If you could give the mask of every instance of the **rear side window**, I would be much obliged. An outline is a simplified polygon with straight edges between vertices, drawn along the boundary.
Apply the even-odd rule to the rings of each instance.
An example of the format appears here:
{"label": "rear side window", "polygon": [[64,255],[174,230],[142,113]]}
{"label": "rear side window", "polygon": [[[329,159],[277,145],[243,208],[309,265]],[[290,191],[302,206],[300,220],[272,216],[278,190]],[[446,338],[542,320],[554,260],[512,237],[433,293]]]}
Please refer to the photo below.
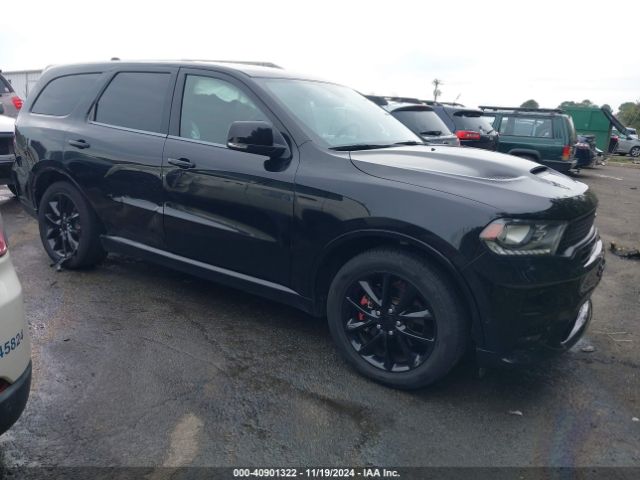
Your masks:
{"label": "rear side window", "polygon": [[164,117],[171,77],[170,73],[132,72],[124,72],[116,74],[99,99],[95,108],[94,120],[100,123],[151,132],[164,133]]}
{"label": "rear side window", "polygon": [[10,83],[1,75],[0,76],[0,94],[7,93],[12,93],[13,89]]}
{"label": "rear side window", "polygon": [[414,110],[407,109],[405,110],[397,110],[392,112],[392,115],[413,131],[421,135],[430,135],[434,136],[449,135],[452,134],[447,127],[437,114],[433,111],[423,110],[418,109]]}
{"label": "rear side window", "polygon": [[90,74],[81,74],[59,77],[49,82],[40,93],[32,107],[31,112],[39,114],[57,116],[64,116],[70,114],[74,109],[82,98],[86,95],[93,86],[100,75],[99,73],[92,73]]}

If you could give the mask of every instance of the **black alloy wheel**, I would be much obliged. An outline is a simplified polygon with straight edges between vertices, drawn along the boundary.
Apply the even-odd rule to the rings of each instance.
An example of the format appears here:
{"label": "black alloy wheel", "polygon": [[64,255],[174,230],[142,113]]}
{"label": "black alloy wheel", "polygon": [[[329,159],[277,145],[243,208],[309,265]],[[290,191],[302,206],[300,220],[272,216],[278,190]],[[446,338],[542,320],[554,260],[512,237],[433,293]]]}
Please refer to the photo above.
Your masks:
{"label": "black alloy wheel", "polygon": [[437,331],[436,319],[426,299],[411,282],[399,276],[386,272],[364,276],[351,284],[344,299],[343,320],[344,329],[351,345],[361,358],[378,369],[390,372],[405,372],[415,369],[425,362],[433,350],[436,341]]}
{"label": "black alloy wheel", "polygon": [[44,217],[46,221],[45,236],[50,248],[55,254],[61,258],[68,259],[76,254],[79,246],[82,234],[82,226],[78,209],[73,200],[70,196],[63,192],[59,192],[52,196],[43,207],[45,208]]}
{"label": "black alloy wheel", "polygon": [[327,317],[331,334],[340,353],[360,373],[388,386],[409,389],[419,388],[431,384],[444,376],[453,368],[469,345],[470,324],[465,303],[449,275],[418,252],[411,252],[395,248],[381,247],[363,252],[346,262],[333,277],[327,297]]}
{"label": "black alloy wheel", "polygon": [[106,252],[102,246],[100,236],[103,231],[102,225],[91,206],[83,195],[72,185],[68,182],[60,181],[49,186],[43,194],[38,207],[38,217],[41,241],[47,253],[57,267],[74,269],[94,266],[102,261],[106,256]]}

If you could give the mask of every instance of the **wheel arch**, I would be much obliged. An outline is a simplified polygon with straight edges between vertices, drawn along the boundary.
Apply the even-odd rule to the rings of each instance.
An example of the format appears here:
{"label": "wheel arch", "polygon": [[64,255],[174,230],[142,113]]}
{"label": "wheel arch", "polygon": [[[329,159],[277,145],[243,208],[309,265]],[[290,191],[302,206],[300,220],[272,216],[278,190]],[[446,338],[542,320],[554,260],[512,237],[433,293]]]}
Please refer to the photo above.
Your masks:
{"label": "wheel arch", "polygon": [[341,266],[357,255],[371,249],[378,247],[391,247],[419,254],[425,257],[444,273],[454,283],[463,299],[471,320],[471,332],[474,340],[481,341],[482,331],[479,310],[474,295],[459,269],[454,264],[444,253],[433,245],[409,235],[389,230],[363,230],[344,234],[330,242],[319,257],[314,269],[313,284],[313,313],[323,317],[326,313],[326,304],[327,296],[331,282]]}
{"label": "wheel arch", "polygon": [[52,161],[43,161],[39,163],[39,168],[33,172],[31,181],[30,190],[34,211],[38,211],[39,206],[42,196],[48,187],[52,184],[59,181],[66,181],[72,184],[91,205],[79,184],[68,171],[59,165]]}

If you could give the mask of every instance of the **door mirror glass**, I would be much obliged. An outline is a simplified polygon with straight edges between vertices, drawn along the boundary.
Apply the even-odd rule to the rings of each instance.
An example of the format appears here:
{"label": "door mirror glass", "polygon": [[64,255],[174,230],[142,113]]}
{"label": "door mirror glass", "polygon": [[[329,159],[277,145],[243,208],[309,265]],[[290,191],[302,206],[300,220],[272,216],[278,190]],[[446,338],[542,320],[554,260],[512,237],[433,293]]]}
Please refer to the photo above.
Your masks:
{"label": "door mirror glass", "polygon": [[288,150],[286,144],[274,141],[275,136],[273,127],[270,123],[262,121],[235,121],[230,126],[227,138],[227,147],[234,150],[260,155],[267,156],[273,159],[283,157]]}

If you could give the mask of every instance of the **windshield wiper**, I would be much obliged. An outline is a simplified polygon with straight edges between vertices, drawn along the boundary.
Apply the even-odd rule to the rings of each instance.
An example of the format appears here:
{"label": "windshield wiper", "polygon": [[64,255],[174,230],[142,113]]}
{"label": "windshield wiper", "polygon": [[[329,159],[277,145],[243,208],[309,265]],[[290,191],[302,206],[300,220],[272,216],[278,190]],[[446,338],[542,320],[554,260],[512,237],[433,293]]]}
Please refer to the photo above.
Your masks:
{"label": "windshield wiper", "polygon": [[331,150],[340,151],[347,151],[368,150],[379,149],[392,147],[392,145],[386,144],[354,144],[350,145],[342,145],[338,146],[330,147]]}
{"label": "windshield wiper", "polygon": [[414,141],[406,141],[402,142],[397,142],[392,145],[406,145],[410,146],[415,145],[424,145],[424,142]]}
{"label": "windshield wiper", "polygon": [[439,136],[442,134],[442,131],[437,131],[434,130],[430,131],[426,131],[420,132],[420,135]]}

